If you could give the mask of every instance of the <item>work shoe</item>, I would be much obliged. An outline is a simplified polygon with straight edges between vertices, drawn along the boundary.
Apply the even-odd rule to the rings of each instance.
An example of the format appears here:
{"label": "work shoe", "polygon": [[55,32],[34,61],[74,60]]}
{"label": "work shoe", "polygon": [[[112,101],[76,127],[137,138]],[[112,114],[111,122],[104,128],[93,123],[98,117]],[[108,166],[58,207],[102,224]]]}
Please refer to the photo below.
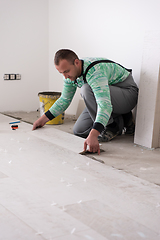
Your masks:
{"label": "work shoe", "polygon": [[134,135],[135,129],[135,123],[134,118],[132,112],[133,111],[131,111],[126,114],[121,115],[123,116],[124,124],[124,134],[129,135]]}
{"label": "work shoe", "polygon": [[112,131],[108,129],[105,129],[98,137],[98,141],[101,142],[109,142],[110,141],[118,135],[121,133],[119,131],[115,132]]}
{"label": "work shoe", "polygon": [[125,128],[124,133],[127,135],[134,135],[135,129],[135,124],[133,120],[132,122],[129,126]]}

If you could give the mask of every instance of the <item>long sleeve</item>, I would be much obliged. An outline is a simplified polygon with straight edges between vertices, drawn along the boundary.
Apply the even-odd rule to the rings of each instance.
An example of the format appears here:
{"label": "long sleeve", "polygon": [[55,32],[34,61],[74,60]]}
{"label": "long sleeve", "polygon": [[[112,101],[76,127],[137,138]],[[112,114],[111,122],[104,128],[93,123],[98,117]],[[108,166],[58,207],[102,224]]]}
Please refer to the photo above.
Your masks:
{"label": "long sleeve", "polygon": [[88,84],[90,85],[95,96],[98,108],[97,109],[97,113],[96,118],[94,123],[93,128],[101,132],[107,124],[111,115],[112,111],[112,107],[110,95],[110,91],[108,83],[107,76],[101,73],[103,72],[99,70],[97,70],[92,73],[92,69],[89,75],[88,73],[89,77],[87,79]]}
{"label": "long sleeve", "polygon": [[71,102],[76,91],[76,86],[72,84],[67,82],[68,81],[64,81],[63,89],[62,94],[60,97],[51,107],[45,114],[50,120],[56,117],[62,113],[67,109]]}
{"label": "long sleeve", "polygon": [[[111,115],[113,109],[111,101],[109,84],[110,85],[115,84],[123,81],[127,78],[130,73],[129,71],[115,63],[108,63],[102,62],[95,65],[87,72],[86,79],[87,83],[91,86],[93,92],[96,99],[97,105],[97,113],[95,121],[92,127],[100,132],[101,132],[107,124]],[[98,59],[87,59],[87,61],[84,61],[84,65],[85,69],[86,69],[88,65],[96,60],[101,60],[97,58]]]}

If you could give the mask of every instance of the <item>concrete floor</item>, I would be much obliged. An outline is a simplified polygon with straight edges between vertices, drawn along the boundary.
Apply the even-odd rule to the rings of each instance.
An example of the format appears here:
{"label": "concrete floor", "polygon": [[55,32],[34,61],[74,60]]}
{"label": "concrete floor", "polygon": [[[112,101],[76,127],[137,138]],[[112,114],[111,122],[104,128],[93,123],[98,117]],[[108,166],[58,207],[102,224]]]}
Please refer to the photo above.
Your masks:
{"label": "concrete floor", "polygon": [[[47,125],[41,129],[32,132],[32,124],[39,116],[39,112],[33,112],[29,113],[19,112],[17,113],[5,113],[7,116],[0,114],[0,119],[1,123],[0,130],[1,135],[0,142],[0,191],[1,195],[0,200],[0,223],[1,229],[0,240],[35,239],[79,240],[88,239],[90,240],[117,239],[135,240],[144,239],[156,240],[160,238],[160,149],[148,149],[138,146],[133,143],[133,137],[124,135],[120,136],[108,143],[103,143],[100,148],[104,150],[100,155],[94,154],[84,156],[77,154],[83,150],[83,139],[70,134],[75,120],[75,116],[66,116],[64,124],[60,125]],[[14,121],[16,119],[22,119],[18,129],[14,131],[10,128],[9,122]]]}

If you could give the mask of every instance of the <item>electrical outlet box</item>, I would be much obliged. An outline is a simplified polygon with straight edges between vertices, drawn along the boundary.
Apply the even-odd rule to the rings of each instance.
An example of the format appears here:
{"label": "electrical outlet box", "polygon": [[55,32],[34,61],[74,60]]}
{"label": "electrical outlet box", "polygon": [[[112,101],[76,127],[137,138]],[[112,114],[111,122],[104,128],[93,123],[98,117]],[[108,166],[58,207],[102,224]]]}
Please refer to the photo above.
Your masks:
{"label": "electrical outlet box", "polygon": [[4,74],[3,78],[5,79],[3,80],[10,80],[10,74]]}
{"label": "electrical outlet box", "polygon": [[16,80],[21,80],[21,75],[20,74],[16,74]]}
{"label": "electrical outlet box", "polygon": [[10,80],[15,80],[15,76],[16,78],[15,74],[10,74]]}
{"label": "electrical outlet box", "polygon": [[6,80],[21,80],[21,74],[17,74],[11,73],[13,74],[4,74],[3,79]]}

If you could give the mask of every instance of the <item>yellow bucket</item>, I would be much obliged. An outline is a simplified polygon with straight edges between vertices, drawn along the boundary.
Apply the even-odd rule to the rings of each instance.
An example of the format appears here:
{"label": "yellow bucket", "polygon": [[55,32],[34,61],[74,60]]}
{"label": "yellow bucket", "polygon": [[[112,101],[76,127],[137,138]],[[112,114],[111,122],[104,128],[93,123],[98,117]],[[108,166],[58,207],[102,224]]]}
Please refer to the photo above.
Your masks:
{"label": "yellow bucket", "polygon": [[[50,108],[56,101],[61,95],[61,93],[59,92],[39,92],[38,94],[40,102],[40,116],[42,116],[45,112],[49,110]],[[61,114],[55,118],[47,122],[46,124],[63,124],[64,120],[64,113]]]}

